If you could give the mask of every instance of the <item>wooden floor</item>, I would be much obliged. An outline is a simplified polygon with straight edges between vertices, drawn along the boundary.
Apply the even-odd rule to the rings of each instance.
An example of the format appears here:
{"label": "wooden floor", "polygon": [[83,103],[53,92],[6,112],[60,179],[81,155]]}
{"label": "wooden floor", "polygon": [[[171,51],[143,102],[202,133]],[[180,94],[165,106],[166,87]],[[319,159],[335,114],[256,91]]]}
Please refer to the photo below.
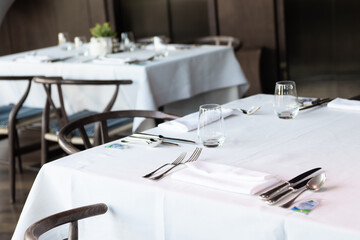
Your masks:
{"label": "wooden floor", "polygon": [[[9,179],[8,166],[0,164],[0,240],[6,240],[11,239],[14,230],[24,204],[26,199],[37,173],[36,171],[30,170],[27,168],[32,165],[40,163],[40,150],[24,155],[22,157],[23,166],[24,170],[21,175],[17,170],[16,177],[16,204],[10,204]],[[26,142],[32,141],[35,139],[40,139],[39,133],[32,130],[26,132],[21,136],[22,142],[26,144]],[[7,159],[7,139],[2,139],[4,140],[0,140],[0,159]]]}

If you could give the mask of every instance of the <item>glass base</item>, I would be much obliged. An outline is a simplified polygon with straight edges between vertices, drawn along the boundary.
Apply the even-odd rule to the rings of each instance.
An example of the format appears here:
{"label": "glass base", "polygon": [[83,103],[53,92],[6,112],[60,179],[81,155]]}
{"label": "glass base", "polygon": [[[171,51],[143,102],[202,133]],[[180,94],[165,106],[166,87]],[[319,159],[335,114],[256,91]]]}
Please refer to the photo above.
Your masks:
{"label": "glass base", "polygon": [[215,148],[221,146],[224,142],[225,138],[220,138],[222,139],[209,139],[205,141],[203,141],[203,145],[208,148]]}
{"label": "glass base", "polygon": [[295,118],[298,112],[299,111],[284,111],[286,112],[277,113],[278,117],[281,119],[291,119]]}

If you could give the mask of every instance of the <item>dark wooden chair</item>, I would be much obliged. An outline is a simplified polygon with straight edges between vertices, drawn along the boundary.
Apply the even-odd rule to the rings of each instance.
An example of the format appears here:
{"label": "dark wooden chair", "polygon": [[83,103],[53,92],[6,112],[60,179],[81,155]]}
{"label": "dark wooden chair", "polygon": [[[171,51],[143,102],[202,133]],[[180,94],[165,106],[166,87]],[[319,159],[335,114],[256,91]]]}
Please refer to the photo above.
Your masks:
{"label": "dark wooden chair", "polygon": [[[136,42],[142,44],[152,44],[154,41],[154,37],[156,36],[150,36],[152,37],[147,37],[136,39]],[[171,39],[166,36],[160,35],[162,36],[157,36],[162,39],[163,43],[167,44],[170,43]]]}
{"label": "dark wooden chair", "polygon": [[[80,151],[71,141],[72,136],[76,131],[80,135],[84,143],[86,149],[115,140],[109,133],[109,129],[108,125],[112,120],[117,119],[131,118],[138,117],[142,117],[150,119],[173,120],[179,117],[177,116],[158,111],[127,110],[117,111],[96,114],[79,119],[71,122],[62,128],[59,133],[59,144],[64,151],[69,154],[72,154]],[[96,135],[95,138],[99,141],[91,141],[88,135],[86,130],[86,126],[93,125],[98,122],[99,124],[95,125],[100,129],[95,131]]]}
{"label": "dark wooden chair", "polygon": [[224,45],[233,47],[234,51],[236,51],[240,49],[241,48],[241,44],[240,40],[234,37],[228,36],[205,36],[207,37],[203,37],[195,39],[194,43],[197,44],[219,45]]}
{"label": "dark wooden chair", "polygon": [[27,86],[25,91],[19,101],[15,104],[0,106],[0,137],[8,137],[9,160],[1,160],[0,163],[9,165],[10,189],[10,199],[12,203],[15,202],[15,172],[16,158],[18,161],[18,165],[20,173],[22,172],[21,155],[32,151],[35,149],[39,149],[39,145],[38,142],[27,146],[20,147],[20,143],[18,131],[36,123],[39,123],[41,120],[42,109],[38,108],[24,107],[23,104],[27,98],[30,91],[32,82],[33,76],[1,76],[0,80],[13,81],[28,81]]}
{"label": "dark wooden chair", "polygon": [[33,224],[26,230],[24,238],[26,240],[37,240],[41,235],[54,228],[60,226],[64,224],[70,223],[69,229],[69,233],[68,240],[78,240],[78,220],[79,220],[106,213],[108,209],[107,205],[103,203],[98,204],[90,205],[69,210],[55,214],[40,220]]}
{"label": "dark wooden chair", "polygon": [[[62,86],[66,85],[95,86],[114,86],[115,89],[111,99],[107,105],[103,110],[104,113],[110,111],[114,104],[118,95],[120,85],[132,84],[132,80],[67,80],[60,77],[39,77],[34,79],[35,82],[43,85],[47,96],[47,100],[44,109],[42,120],[41,159],[41,163],[44,164],[48,162],[49,148],[49,142],[58,143],[58,133],[61,128],[70,122],[85,116],[91,115],[98,112],[85,110],[68,115],[66,111],[64,101],[63,90]],[[127,128],[131,128],[132,122],[132,118],[120,121],[114,121],[112,124],[112,128],[119,128],[122,130],[126,124]],[[57,94],[59,106],[55,105],[54,96],[51,92],[52,85],[55,85],[57,89]],[[73,142],[79,140],[79,136],[74,136]],[[55,118],[51,117],[51,115],[55,115]],[[83,144],[80,140],[79,144]]]}

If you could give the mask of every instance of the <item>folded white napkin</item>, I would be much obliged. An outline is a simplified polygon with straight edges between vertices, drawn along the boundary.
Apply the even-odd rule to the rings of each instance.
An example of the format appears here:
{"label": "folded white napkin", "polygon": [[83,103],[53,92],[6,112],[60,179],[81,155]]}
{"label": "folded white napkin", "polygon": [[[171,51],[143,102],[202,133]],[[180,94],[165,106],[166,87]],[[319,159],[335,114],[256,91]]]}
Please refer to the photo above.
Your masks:
{"label": "folded white napkin", "polygon": [[[175,120],[170,121],[159,124],[158,127],[162,128],[163,129],[183,132],[187,132],[192,130],[197,129],[198,123],[199,114],[200,113],[197,112],[190,114]],[[234,112],[232,109],[222,108],[222,114],[224,118],[225,118],[229,116]]]}
{"label": "folded white napkin", "polygon": [[218,189],[220,190],[246,194],[254,194],[279,182],[280,178],[275,175],[267,173],[236,167],[221,164],[198,161],[185,164],[188,167],[174,173],[170,176],[174,179]]}
{"label": "folded white napkin", "polygon": [[351,100],[340,98],[336,98],[327,104],[327,105],[329,108],[346,110],[358,112],[360,112],[360,101],[356,100]]}
{"label": "folded white napkin", "polygon": [[93,63],[104,64],[125,64],[129,62],[131,62],[137,60],[136,58],[125,57],[125,58],[116,57],[112,58],[108,57],[101,57],[98,59],[93,60]]}
{"label": "folded white napkin", "polygon": [[16,62],[33,63],[38,63],[47,62],[51,60],[52,58],[48,57],[50,56],[40,55],[34,55],[36,56],[30,55],[25,55],[25,56],[15,59]]}

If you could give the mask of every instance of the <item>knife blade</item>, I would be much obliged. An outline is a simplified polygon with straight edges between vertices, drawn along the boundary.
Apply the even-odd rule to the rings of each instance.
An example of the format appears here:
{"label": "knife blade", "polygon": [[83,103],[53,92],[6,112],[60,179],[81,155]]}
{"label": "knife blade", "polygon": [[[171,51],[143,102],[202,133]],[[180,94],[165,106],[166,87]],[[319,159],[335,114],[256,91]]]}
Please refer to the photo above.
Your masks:
{"label": "knife blade", "polygon": [[312,179],[313,178],[308,178],[304,180],[297,184],[292,187],[288,187],[290,188],[273,197],[267,200],[267,203],[271,205],[276,203],[287,196],[293,192],[294,192],[300,189],[306,185],[308,181]]}
{"label": "knife blade", "polygon": [[191,140],[176,138],[166,137],[162,135],[151,134],[145,133],[134,133],[140,135],[153,136],[163,139],[175,141],[187,142],[188,143],[193,143],[195,144],[196,142]]}
{"label": "knife blade", "polygon": [[260,194],[259,197],[260,199],[265,200],[269,199],[272,196],[280,192],[284,189],[292,186],[296,183],[308,176],[321,169],[322,168],[318,167],[307,171],[287,181],[280,185],[265,192]]}
{"label": "knife blade", "polygon": [[325,98],[323,99],[322,99],[312,102],[312,105],[306,106],[299,109],[299,111],[305,110],[311,108],[316,107],[314,106],[318,106],[331,101],[334,99],[330,98]]}

